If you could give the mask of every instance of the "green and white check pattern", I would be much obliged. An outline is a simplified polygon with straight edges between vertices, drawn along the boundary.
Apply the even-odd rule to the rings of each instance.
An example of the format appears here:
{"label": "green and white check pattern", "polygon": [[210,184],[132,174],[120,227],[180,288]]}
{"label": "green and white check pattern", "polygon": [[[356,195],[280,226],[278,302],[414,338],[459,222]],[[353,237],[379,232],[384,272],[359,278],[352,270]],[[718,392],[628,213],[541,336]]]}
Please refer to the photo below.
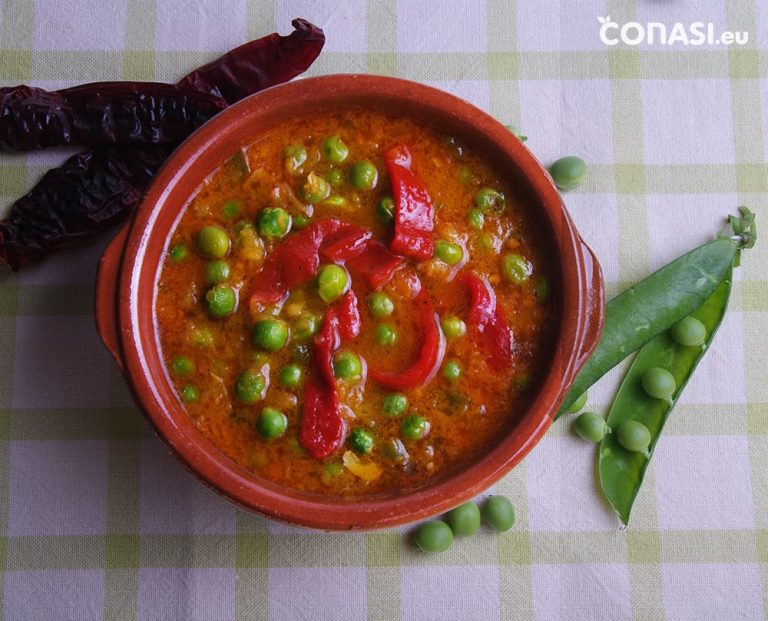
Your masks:
{"label": "green and white check pattern", "polygon": [[[308,532],[269,522],[239,510],[202,486],[174,462],[135,409],[123,382],[96,335],[92,314],[95,266],[106,240],[62,253],[41,266],[0,280],[0,554],[2,617],[9,620],[92,619],[479,619],[692,620],[763,619],[768,611],[768,243],[762,238],[738,273],[730,311],[714,345],[669,422],[627,530],[622,530],[595,490],[593,449],[573,437],[565,420],[558,423],[520,467],[496,487],[515,501],[519,523],[504,536],[483,532],[434,557],[418,554],[406,547],[402,530],[361,535]],[[0,78],[4,84],[26,83],[54,87],[92,80],[131,79],[174,81],[189,69],[250,38],[288,28],[291,17],[304,16],[325,28],[328,46],[310,73],[374,72],[426,82],[460,95],[504,121],[518,123],[530,138],[527,145],[545,164],[564,154],[581,154],[591,164],[587,185],[565,197],[580,230],[602,260],[609,296],[712,235],[724,214],[741,203],[753,207],[764,230],[768,216],[768,1],[681,1],[380,0],[164,1],[4,0],[0,17]],[[619,22],[713,22],[719,30],[748,30],[750,43],[740,47],[605,47],[599,40],[597,15]],[[63,160],[63,152],[0,157],[0,192],[4,206],[26,191],[43,171]],[[620,375],[614,374],[591,393],[589,408],[604,411]]]}

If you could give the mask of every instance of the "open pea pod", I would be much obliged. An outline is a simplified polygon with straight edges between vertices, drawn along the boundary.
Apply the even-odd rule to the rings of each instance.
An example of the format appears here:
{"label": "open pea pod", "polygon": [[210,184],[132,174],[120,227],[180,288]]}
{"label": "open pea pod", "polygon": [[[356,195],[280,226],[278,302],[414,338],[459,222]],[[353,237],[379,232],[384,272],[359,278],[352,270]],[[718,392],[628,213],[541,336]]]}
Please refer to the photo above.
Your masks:
{"label": "open pea pod", "polygon": [[[626,374],[607,417],[608,426],[615,431],[622,422],[629,420],[635,420],[645,425],[652,434],[648,457],[641,453],[627,451],[618,442],[614,433],[607,434],[600,445],[598,470],[601,487],[606,498],[619,515],[623,523],[627,525],[632,506],[641,485],[655,447],[667,419],[698,364],[706,352],[725,314],[731,287],[732,267],[711,295],[690,315],[703,323],[707,332],[705,344],[700,347],[688,347],[676,343],[667,331],[655,336],[641,348]],[[676,389],[669,402],[649,397],[642,388],[642,378],[646,371],[653,367],[662,367],[672,374],[676,383]]]}
{"label": "open pea pod", "polygon": [[604,327],[599,343],[586,363],[578,373],[555,418],[566,412],[568,407],[608,371],[651,339],[693,312],[713,293],[734,264],[738,265],[740,250],[754,246],[756,233],[754,213],[744,207],[740,207],[741,216],[730,216],[728,220],[732,231],[704,244],[669,263],[608,302],[606,306]]}

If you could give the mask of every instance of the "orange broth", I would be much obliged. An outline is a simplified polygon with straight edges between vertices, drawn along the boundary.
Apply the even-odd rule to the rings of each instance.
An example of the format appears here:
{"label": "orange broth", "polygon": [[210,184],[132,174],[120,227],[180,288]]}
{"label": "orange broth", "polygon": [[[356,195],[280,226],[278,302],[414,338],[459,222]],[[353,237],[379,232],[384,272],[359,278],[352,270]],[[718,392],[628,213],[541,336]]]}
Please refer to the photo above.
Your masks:
{"label": "orange broth", "polygon": [[[216,447],[254,474],[295,489],[331,496],[369,495],[414,489],[457,470],[489,450],[527,407],[548,355],[554,312],[548,299],[548,269],[538,228],[513,184],[483,156],[415,121],[361,109],[343,109],[277,126],[213,173],[188,204],[169,240],[168,249],[182,246],[189,250],[183,260],[166,259],[157,283],[156,314],[162,350],[174,386],[189,399],[183,404],[197,427]],[[448,340],[445,361],[457,360],[463,373],[455,382],[438,373],[427,385],[404,392],[410,405],[400,416],[386,416],[380,408],[387,392],[369,378],[359,382],[336,380],[348,427],[367,429],[374,441],[370,454],[353,453],[348,443],[323,461],[312,458],[297,439],[302,417],[302,389],[311,370],[312,338],[291,340],[278,352],[262,352],[251,343],[250,331],[256,316],[271,312],[291,326],[303,312],[322,318],[329,306],[318,297],[314,281],[293,291],[284,305],[266,309],[249,306],[249,289],[266,256],[283,240],[269,241],[256,236],[252,226],[262,208],[280,206],[295,218],[308,210],[300,190],[309,172],[325,176],[334,168],[343,171],[346,180],[331,193],[346,199],[346,206],[314,205],[311,221],[331,216],[372,229],[375,238],[387,242],[392,226],[377,217],[377,203],[392,192],[382,155],[394,142],[409,146],[415,171],[424,182],[436,207],[434,237],[459,243],[469,261],[460,269],[488,277],[513,336],[512,362],[507,371],[492,372],[469,333]],[[366,283],[351,279],[362,317],[362,335],[342,348],[356,352],[367,365],[387,370],[405,369],[417,356],[422,338],[409,288],[417,276],[441,317],[455,315],[466,321],[470,297],[447,265],[435,258],[421,263],[409,260],[383,288],[396,307],[386,322],[394,326],[398,334],[395,346],[381,346],[373,335],[379,322],[366,306],[371,292]],[[237,312],[223,319],[211,319],[203,302],[207,288],[205,270],[208,260],[196,252],[196,233],[211,224],[225,228],[231,240],[229,284],[239,293]],[[261,369],[268,363],[269,386],[263,400],[250,405],[239,402],[233,390],[238,374],[249,368]],[[479,188],[499,189],[505,198],[505,209],[486,212],[483,230],[472,229],[467,220]],[[289,423],[283,436],[265,441],[254,424],[265,406],[283,411]],[[375,189],[355,190],[346,177],[352,164],[367,159],[379,170]],[[521,284],[504,278],[500,259],[511,252],[526,258],[532,267],[532,275]],[[320,148],[324,138],[338,134],[350,150],[342,164],[328,163]],[[405,416],[416,413],[429,420],[430,432],[420,440],[407,440],[400,429]],[[302,367],[302,383],[292,390],[281,386],[278,377],[281,367],[294,361]],[[284,149],[291,144],[303,145],[309,157],[298,172],[287,169]],[[172,360],[183,355],[194,363],[194,370],[182,376],[172,371]],[[361,477],[349,466],[349,451],[360,465],[375,464],[374,476]],[[235,200],[240,214],[233,215]]]}

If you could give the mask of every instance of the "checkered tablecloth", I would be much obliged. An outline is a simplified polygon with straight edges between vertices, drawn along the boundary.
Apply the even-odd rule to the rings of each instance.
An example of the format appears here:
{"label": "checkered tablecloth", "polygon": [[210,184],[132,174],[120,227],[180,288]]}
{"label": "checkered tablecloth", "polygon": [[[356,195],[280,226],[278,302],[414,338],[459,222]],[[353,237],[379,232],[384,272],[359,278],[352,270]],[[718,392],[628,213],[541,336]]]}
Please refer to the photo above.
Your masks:
{"label": "checkered tablecloth", "polygon": [[[2,617],[9,620],[98,619],[334,619],[732,620],[765,618],[768,604],[768,238],[744,256],[725,323],[668,424],[626,531],[595,491],[595,449],[575,438],[564,421],[557,423],[527,459],[496,487],[516,504],[518,525],[499,537],[486,530],[437,556],[420,555],[405,545],[403,530],[352,535],[309,532],[273,523],[237,509],[186,474],[147,427],[96,333],[92,312],[95,268],[107,239],[63,253],[40,266],[0,280],[0,556]],[[546,164],[565,154],[580,154],[591,164],[586,186],[565,196],[580,231],[600,258],[610,296],[677,255],[711,237],[726,213],[745,203],[757,211],[761,232],[768,233],[768,8],[767,0],[724,1],[360,0],[4,0],[0,16],[0,81],[55,87],[106,79],[175,80],[189,69],[250,38],[277,30],[288,32],[291,17],[303,16],[325,28],[328,45],[310,73],[370,72],[411,78],[448,90],[524,130],[529,148]],[[745,46],[605,45],[599,40],[599,15],[619,22],[712,22],[718,30],[747,30],[750,42]],[[66,153],[54,151],[0,158],[0,212]],[[620,375],[615,373],[590,393],[589,408],[604,412]]]}

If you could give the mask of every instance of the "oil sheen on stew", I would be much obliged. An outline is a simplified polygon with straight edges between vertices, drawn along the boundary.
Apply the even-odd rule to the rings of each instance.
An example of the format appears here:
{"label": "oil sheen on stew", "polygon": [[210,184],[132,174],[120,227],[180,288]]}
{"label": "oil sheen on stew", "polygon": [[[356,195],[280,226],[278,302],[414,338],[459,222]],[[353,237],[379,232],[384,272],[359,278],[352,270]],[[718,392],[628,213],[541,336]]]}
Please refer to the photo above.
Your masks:
{"label": "oil sheen on stew", "polygon": [[484,155],[413,120],[362,109],[339,109],[276,127],[215,171],[190,201],[171,236],[157,286],[156,315],[164,359],[181,401],[198,429],[225,454],[257,475],[292,488],[325,495],[371,495],[413,489],[460,469],[490,449],[525,410],[549,352],[553,315],[541,231],[511,181],[500,174]]}

